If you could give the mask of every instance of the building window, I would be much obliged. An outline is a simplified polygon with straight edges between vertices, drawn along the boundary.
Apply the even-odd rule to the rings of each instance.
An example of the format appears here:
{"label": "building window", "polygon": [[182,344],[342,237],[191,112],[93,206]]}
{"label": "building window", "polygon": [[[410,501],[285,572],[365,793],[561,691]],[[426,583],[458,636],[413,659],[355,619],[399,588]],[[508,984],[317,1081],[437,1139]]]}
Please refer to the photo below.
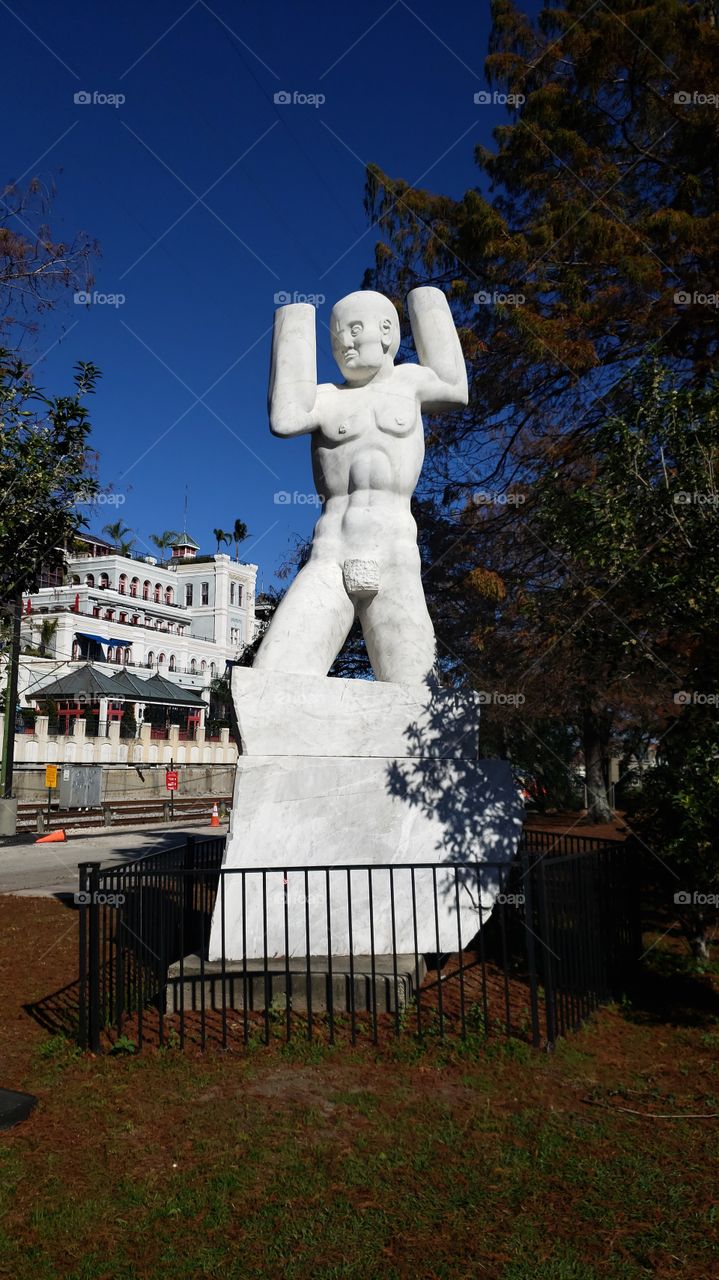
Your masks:
{"label": "building window", "polygon": [[94,606],[92,610],[92,615],[95,619],[100,617],[100,610],[99,606]]}
{"label": "building window", "polygon": [[165,589],[165,605],[172,605],[174,601],[174,594],[172,586],[167,586]]}
{"label": "building window", "polygon": [[193,585],[189,582],[185,587],[185,603],[186,607],[191,607],[193,603]]}
{"label": "building window", "polygon": [[139,585],[139,579],[135,577],[130,581],[130,596],[133,598],[137,598]]}
{"label": "building window", "polygon": [[72,585],[80,585],[80,577],[77,575],[73,575],[72,578]]}
{"label": "building window", "polygon": [[235,602],[235,583],[231,581],[230,586],[230,603],[232,606]]}
{"label": "building window", "polygon": [[119,575],[118,584],[118,589],[119,593],[123,594],[127,594],[127,575],[123,573]]}
{"label": "building window", "polygon": [[214,680],[216,673],[216,665],[213,660],[210,665],[210,677]]}
{"label": "building window", "polygon": [[166,658],[165,653],[161,652],[158,656],[158,667],[164,665]]}
{"label": "building window", "polygon": [[160,603],[162,598],[162,589],[161,584],[157,583],[154,589],[154,603]]}
{"label": "building window", "polygon": [[124,612],[120,612],[119,615],[118,621],[121,623],[126,623],[127,621],[127,614]]}
{"label": "building window", "polygon": [[151,584],[149,580],[145,580],[143,586],[142,599],[146,601],[150,599],[150,592]]}
{"label": "building window", "polygon": [[206,665],[207,665],[205,660],[202,660],[200,665],[200,669],[203,674],[206,670]]}
{"label": "building window", "polygon": [[146,664],[148,668],[152,668],[154,665],[154,652],[150,651],[147,655]]}
{"label": "building window", "polygon": [[86,585],[90,587],[94,587],[95,583],[94,574],[90,573],[86,575]]}
{"label": "building window", "polygon": [[123,663],[127,664],[131,661],[130,651],[130,646],[125,646],[123,650]]}
{"label": "building window", "polygon": [[242,606],[243,589],[242,585],[238,583],[237,596],[237,602],[238,606]]}
{"label": "building window", "polygon": [[106,573],[102,573],[100,576],[99,587],[102,589],[108,589],[110,586],[109,575]]}
{"label": "building window", "polygon": [[78,641],[74,640],[72,647],[72,660],[79,660],[81,655],[80,645]]}
{"label": "building window", "polygon": [[172,654],[169,659],[168,669],[173,673],[176,669],[176,658],[174,654]]}
{"label": "building window", "polygon": [[112,622],[114,615],[114,610],[108,608],[105,612],[105,619]]}
{"label": "building window", "polygon": [[209,585],[206,581],[201,584],[201,601],[202,605],[207,605],[209,602]]}
{"label": "building window", "polygon": [[197,663],[196,658],[192,657],[190,664],[190,672],[195,675],[197,671]]}

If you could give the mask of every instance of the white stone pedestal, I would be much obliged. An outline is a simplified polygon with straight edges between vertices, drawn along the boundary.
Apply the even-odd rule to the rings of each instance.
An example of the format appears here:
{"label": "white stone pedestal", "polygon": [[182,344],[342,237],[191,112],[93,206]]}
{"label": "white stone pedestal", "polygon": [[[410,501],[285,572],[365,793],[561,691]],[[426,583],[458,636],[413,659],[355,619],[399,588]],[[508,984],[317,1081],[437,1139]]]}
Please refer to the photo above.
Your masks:
{"label": "white stone pedestal", "polygon": [[[369,681],[297,676],[235,668],[231,685],[242,745],[236,776],[231,826],[223,866],[228,870],[266,869],[266,874],[223,874],[212,924],[209,959],[226,959],[308,955],[358,955],[449,951],[472,938],[486,919],[503,882],[501,868],[515,855],[524,810],[507,762],[477,759],[479,708],[475,695]],[[426,864],[450,864],[447,870],[426,868]]]}

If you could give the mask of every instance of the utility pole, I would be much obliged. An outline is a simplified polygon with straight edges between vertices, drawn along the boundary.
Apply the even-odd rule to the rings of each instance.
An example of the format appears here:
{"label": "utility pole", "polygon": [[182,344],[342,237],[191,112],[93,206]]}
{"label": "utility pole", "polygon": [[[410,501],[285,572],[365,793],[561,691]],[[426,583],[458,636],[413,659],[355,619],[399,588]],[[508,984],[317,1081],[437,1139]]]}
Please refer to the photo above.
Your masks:
{"label": "utility pole", "polygon": [[20,598],[6,607],[6,613],[11,621],[11,636],[8,655],[7,674],[4,703],[4,719],[2,753],[0,764],[0,795],[4,800],[12,797],[16,713],[20,646],[21,616],[22,602]]}

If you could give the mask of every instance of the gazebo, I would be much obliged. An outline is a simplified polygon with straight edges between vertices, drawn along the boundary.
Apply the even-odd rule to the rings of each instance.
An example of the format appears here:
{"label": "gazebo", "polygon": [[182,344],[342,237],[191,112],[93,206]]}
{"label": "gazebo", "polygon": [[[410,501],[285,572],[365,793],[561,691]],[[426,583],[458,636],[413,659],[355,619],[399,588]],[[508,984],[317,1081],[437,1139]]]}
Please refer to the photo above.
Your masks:
{"label": "gazebo", "polygon": [[[110,676],[88,663],[51,683],[26,694],[27,701],[41,705],[52,702],[57,704],[60,733],[69,734],[71,722],[83,715],[88,716],[88,728],[99,727],[121,719],[127,706],[139,705],[144,709],[149,707],[177,709],[186,729],[195,728],[201,725],[205,704],[198,693],[175,684],[157,674],[145,680],[124,670]],[[154,722],[155,718],[152,714],[146,718]]]}

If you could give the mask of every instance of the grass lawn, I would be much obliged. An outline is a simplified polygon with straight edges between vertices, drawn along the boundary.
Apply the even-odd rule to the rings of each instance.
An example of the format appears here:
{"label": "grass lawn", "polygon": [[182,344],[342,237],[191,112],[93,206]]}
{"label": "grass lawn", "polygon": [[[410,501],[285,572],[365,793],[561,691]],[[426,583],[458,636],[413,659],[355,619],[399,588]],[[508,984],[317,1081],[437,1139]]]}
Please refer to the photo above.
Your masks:
{"label": "grass lawn", "polygon": [[0,1135],[0,1275],[19,1280],[105,1280],[281,1277],[487,1280],[638,1280],[639,1276],[708,1278],[719,1274],[719,985],[715,977],[689,978],[678,955],[657,948],[652,969],[629,1002],[603,1011],[551,1053],[537,1053],[521,1042],[434,1043],[422,1050],[409,1037],[383,1048],[259,1045],[239,1053],[182,1054],[175,1048],[97,1058],[81,1055],[24,1009],[76,978],[76,917],[54,900],[0,897],[0,1083],[38,1094],[40,1102],[27,1123]]}

